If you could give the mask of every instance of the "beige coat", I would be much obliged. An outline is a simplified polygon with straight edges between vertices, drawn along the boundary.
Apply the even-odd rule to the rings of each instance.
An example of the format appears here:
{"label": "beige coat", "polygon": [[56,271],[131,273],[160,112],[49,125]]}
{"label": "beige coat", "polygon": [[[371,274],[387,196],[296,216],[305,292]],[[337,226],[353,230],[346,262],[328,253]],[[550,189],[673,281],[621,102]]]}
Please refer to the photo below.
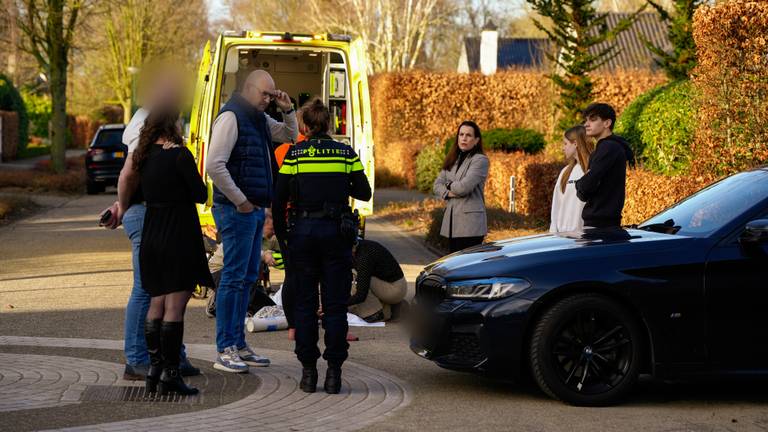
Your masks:
{"label": "beige coat", "polygon": [[[450,237],[451,219],[453,217],[452,230],[452,237],[478,237],[487,235],[487,218],[484,200],[484,186],[488,175],[489,165],[489,160],[485,155],[477,153],[467,157],[457,172],[457,163],[449,170],[441,170],[433,186],[433,191],[438,198],[446,200],[447,204],[446,210],[443,220],[440,234],[445,237]],[[447,198],[449,190],[446,185],[451,182],[451,192],[459,196],[455,198]]]}

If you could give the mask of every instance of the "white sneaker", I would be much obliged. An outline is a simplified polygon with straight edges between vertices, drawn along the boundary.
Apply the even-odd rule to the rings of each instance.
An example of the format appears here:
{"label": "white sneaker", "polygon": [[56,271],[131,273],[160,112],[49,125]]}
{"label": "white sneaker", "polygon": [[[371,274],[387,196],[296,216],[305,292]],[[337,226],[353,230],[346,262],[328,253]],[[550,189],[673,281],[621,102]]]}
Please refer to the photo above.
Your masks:
{"label": "white sneaker", "polygon": [[249,369],[248,365],[241,358],[236,347],[232,345],[232,347],[225,348],[224,352],[219,354],[213,365],[213,368],[218,370],[235,373],[247,373]]}
{"label": "white sneaker", "polygon": [[256,367],[265,367],[270,366],[271,363],[269,359],[256,354],[247,344],[244,348],[239,350],[238,354],[242,362],[248,365]]}

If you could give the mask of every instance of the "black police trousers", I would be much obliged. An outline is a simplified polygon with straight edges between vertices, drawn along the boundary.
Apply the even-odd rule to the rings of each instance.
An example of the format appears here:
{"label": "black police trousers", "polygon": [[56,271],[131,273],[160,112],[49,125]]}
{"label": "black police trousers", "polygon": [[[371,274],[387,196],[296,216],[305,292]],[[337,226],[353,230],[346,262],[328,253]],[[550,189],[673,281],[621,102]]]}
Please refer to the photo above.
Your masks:
{"label": "black police trousers", "polygon": [[317,311],[322,301],[322,322],[325,333],[325,350],[323,357],[331,367],[340,367],[347,357],[349,345],[346,340],[348,326],[346,314],[351,289],[352,245],[341,237],[339,230],[339,222],[331,219],[300,218],[296,220],[288,237],[290,254],[294,300],[294,312],[296,348],[295,352],[299,361],[306,366],[314,365],[321,356],[317,345],[319,336]]}

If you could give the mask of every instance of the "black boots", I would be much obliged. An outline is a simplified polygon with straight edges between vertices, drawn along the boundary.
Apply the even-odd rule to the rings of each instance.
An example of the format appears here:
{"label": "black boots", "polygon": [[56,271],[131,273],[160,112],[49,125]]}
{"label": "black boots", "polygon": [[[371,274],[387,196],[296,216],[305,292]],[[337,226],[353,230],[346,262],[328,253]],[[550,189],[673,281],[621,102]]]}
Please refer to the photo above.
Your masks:
{"label": "black boots", "polygon": [[198,393],[198,389],[186,385],[181,376],[179,369],[180,355],[183,336],[183,331],[184,325],[183,321],[179,322],[163,322],[162,323],[162,350],[164,361],[164,365],[157,389],[162,396],[173,392],[182,395],[193,395]]}
{"label": "black boots", "polygon": [[[299,386],[301,390],[307,393],[312,393],[316,392],[318,377],[318,372],[316,366],[312,365],[303,365],[301,380]],[[329,365],[326,374],[324,386],[325,392],[329,394],[336,394],[340,393],[341,387],[341,368],[337,366],[333,366]]]}
{"label": "black boots", "polygon": [[145,379],[146,385],[146,395],[156,393],[158,384],[162,370],[163,360],[161,351],[162,329],[162,320],[149,320],[145,322],[144,334],[150,359],[150,365]]}
{"label": "black boots", "polygon": [[325,392],[329,394],[338,394],[341,389],[341,368],[339,367],[329,365],[327,370],[326,375],[324,386]]}
{"label": "black boots", "polygon": [[318,378],[318,372],[316,366],[304,366],[302,370],[302,376],[300,384],[300,389],[307,393],[314,393],[316,390]]}

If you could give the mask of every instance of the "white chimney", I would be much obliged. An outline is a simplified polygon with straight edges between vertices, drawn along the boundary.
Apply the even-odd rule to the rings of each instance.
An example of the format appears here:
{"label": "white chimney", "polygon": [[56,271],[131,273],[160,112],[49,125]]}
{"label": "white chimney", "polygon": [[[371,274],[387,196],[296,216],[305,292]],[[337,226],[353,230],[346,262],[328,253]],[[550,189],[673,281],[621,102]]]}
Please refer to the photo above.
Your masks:
{"label": "white chimney", "polygon": [[483,28],[481,33],[480,54],[480,69],[483,74],[488,75],[494,74],[497,69],[498,47],[498,28],[490,19]]}

